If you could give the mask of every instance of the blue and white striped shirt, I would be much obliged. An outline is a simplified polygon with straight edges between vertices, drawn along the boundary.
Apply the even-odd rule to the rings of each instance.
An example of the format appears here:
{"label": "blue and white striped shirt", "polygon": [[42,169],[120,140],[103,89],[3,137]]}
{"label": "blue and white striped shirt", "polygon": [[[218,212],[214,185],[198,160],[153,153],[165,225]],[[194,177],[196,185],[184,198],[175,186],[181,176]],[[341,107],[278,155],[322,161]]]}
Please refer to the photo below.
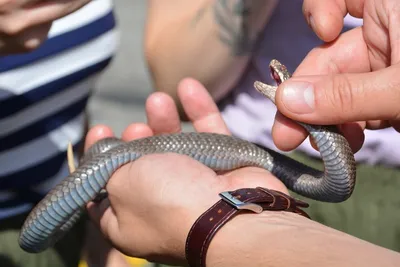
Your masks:
{"label": "blue and white striped shirt", "polygon": [[108,66],[116,50],[118,42],[118,34],[114,17],[112,0],[96,0],[75,12],[54,22],[49,34],[49,39],[35,51],[25,54],[0,57],[0,219],[31,210],[33,206],[32,201],[40,200],[53,186],[69,174],[66,159],[66,149],[69,141],[76,147],[84,142],[85,110],[90,93],[102,71]]}

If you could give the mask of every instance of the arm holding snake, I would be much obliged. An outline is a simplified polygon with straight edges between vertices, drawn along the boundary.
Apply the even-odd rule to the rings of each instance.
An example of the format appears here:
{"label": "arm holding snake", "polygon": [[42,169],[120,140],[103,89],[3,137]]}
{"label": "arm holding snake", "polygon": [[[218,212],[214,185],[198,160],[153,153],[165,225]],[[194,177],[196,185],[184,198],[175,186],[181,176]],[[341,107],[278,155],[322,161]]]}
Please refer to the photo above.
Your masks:
{"label": "arm holding snake", "polygon": [[[33,209],[22,227],[19,241],[21,248],[29,252],[40,252],[53,245],[74,225],[87,204],[97,198],[100,193],[106,186],[112,175],[123,166],[150,154],[174,153],[188,156],[217,172],[224,171],[230,171],[244,167],[256,167],[267,170],[279,179],[291,190],[306,197],[320,201],[333,202],[339,202],[344,201],[351,196],[355,185],[356,173],[354,156],[348,143],[335,127],[330,127],[307,124],[296,122],[309,132],[320,152],[325,167],[323,171],[311,168],[268,148],[261,147],[244,140],[226,134],[199,132],[161,134],[132,141],[128,143],[116,138],[108,138],[101,140],[92,146],[85,154],[79,167],[49,192],[43,200]],[[278,84],[290,78],[289,72],[279,61],[273,60],[270,65],[272,74]],[[278,87],[256,82],[254,87],[271,101],[275,101],[275,92]]]}
{"label": "arm holding snake", "polygon": [[[107,186],[110,206],[105,201],[100,204],[90,203],[89,214],[112,244],[127,255],[167,264],[185,265],[184,252],[185,237],[195,219],[217,199],[218,192],[246,186],[251,187],[260,186],[288,193],[282,183],[267,171],[252,167],[245,167],[218,176],[202,164],[185,156],[173,154],[174,155],[149,155],[122,167],[113,176]],[[220,230],[212,241],[207,255],[207,266],[213,267],[260,266],[326,267],[337,266],[362,266],[366,267],[379,266],[391,267],[400,265],[400,257],[398,253],[376,246],[325,226],[293,213],[266,211],[260,214],[243,214],[233,219]],[[149,98],[146,109],[150,117],[149,125],[131,124],[122,135],[123,140],[127,142],[155,134],[179,132],[179,118],[171,98],[165,94],[155,93]],[[194,82],[190,93],[185,90],[178,90],[186,112],[199,132],[217,132],[229,135],[215,105],[203,87]],[[92,146],[101,138],[112,137],[112,131],[103,125],[89,131],[87,139],[87,147]],[[186,94],[194,94],[197,101],[189,101]],[[201,107],[197,106],[198,100],[206,105]],[[169,114],[169,120],[165,120],[165,113]],[[100,138],[95,131],[103,133]],[[213,124],[212,130],[209,123]]]}

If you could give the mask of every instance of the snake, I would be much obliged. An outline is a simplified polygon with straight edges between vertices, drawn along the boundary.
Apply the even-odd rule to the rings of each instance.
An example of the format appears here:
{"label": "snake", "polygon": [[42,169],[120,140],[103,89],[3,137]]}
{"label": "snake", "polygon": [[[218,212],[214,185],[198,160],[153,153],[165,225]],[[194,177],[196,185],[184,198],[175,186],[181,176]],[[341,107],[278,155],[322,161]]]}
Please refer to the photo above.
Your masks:
{"label": "snake", "polygon": [[[175,153],[188,156],[215,171],[228,171],[249,166],[262,168],[270,172],[280,180],[290,190],[300,195],[313,200],[324,202],[337,203],[345,201],[352,195],[356,180],[356,165],[354,155],[348,142],[337,126],[333,125],[314,125],[292,120],[307,131],[318,149],[324,166],[322,171],[297,161],[289,156],[258,144],[227,134],[204,132],[193,132],[165,133],[126,142],[116,137],[111,137],[100,140],[89,148],[80,161],[78,167],[48,192],[40,202],[35,205],[26,218],[20,230],[18,242],[20,247],[28,253],[39,253],[56,244],[71,228],[85,211],[86,205],[97,198],[104,191],[109,180],[117,169],[148,154]],[[254,82],[255,89],[275,104],[275,97],[278,86],[292,76],[285,66],[277,60],[273,59],[269,64],[271,77],[276,81],[276,85],[269,85],[259,81]]]}

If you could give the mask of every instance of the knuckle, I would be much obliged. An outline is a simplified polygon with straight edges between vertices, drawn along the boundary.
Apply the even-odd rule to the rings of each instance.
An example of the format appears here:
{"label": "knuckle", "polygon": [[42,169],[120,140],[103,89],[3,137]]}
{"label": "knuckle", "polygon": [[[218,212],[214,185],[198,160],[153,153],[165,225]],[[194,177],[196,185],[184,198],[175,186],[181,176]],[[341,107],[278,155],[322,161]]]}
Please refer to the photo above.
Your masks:
{"label": "knuckle", "polygon": [[339,113],[337,115],[341,117],[344,116],[350,112],[354,111],[355,107],[355,102],[354,93],[350,81],[346,75],[338,75],[333,77],[332,82],[332,88],[331,92],[328,96],[329,105],[333,107],[335,111]]}

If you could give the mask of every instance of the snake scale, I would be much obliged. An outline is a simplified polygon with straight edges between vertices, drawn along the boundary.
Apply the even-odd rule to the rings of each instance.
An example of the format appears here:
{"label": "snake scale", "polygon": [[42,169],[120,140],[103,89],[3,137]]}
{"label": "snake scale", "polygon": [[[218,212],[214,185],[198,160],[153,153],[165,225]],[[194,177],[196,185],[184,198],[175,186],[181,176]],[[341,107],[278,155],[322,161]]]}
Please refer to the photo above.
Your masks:
{"label": "snake scale", "polygon": [[[297,122],[307,130],[319,150],[324,166],[323,172],[309,167],[275,151],[232,136],[212,133],[189,132],[159,135],[140,139],[129,142],[124,142],[116,138],[110,138],[104,139],[93,145],[85,154],[79,167],[50,191],[33,209],[26,219],[22,227],[19,238],[19,244],[21,248],[30,253],[38,253],[55,244],[74,224],[79,218],[87,203],[95,199],[105,187],[109,179],[118,168],[147,154],[172,152],[187,155],[216,171],[225,171],[247,166],[255,166],[263,168],[269,171],[277,177],[291,190],[301,195],[318,201],[331,202],[341,202],[349,198],[354,189],[356,176],[356,166],[354,156],[348,142],[335,126],[323,126],[306,124]],[[272,60],[270,64],[271,74],[278,84],[291,77],[285,66],[276,60]],[[254,85],[259,92],[274,102],[277,86],[269,85],[256,81]]]}

